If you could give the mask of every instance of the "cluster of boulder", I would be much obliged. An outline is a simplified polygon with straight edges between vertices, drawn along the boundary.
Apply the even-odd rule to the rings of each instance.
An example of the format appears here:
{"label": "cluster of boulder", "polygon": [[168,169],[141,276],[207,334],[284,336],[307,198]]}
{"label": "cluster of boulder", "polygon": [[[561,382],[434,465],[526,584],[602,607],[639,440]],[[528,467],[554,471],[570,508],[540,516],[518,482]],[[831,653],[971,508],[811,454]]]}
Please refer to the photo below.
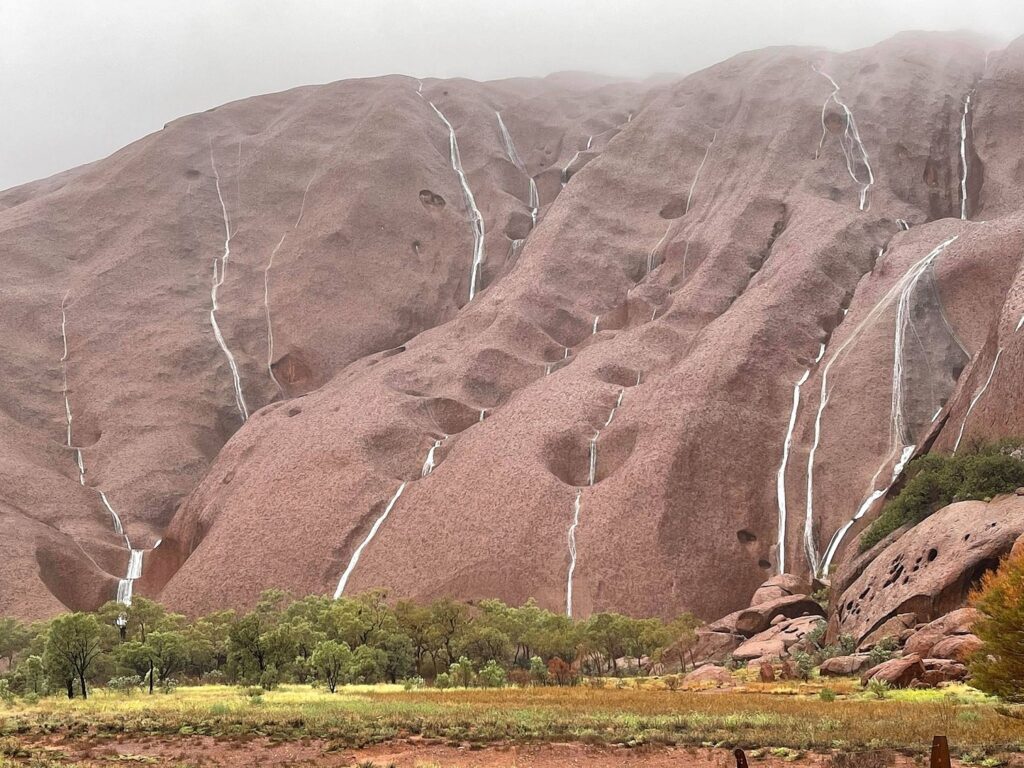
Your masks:
{"label": "cluster of boulder", "polygon": [[[809,595],[812,586],[789,573],[768,579],[754,594],[749,607],[730,614],[698,630],[692,658],[697,667],[683,680],[686,685],[731,684],[731,672],[721,664],[729,660],[759,670],[762,681],[797,678],[800,674],[794,659],[798,651],[812,655],[821,650],[826,631],[826,611],[820,603]],[[894,687],[935,687],[947,682],[964,680],[968,678],[967,660],[982,644],[970,630],[978,614],[971,608],[960,608],[929,622],[918,622],[915,613],[901,613],[883,621],[873,630],[855,642],[855,652],[824,659],[819,667],[821,676],[859,676],[865,686],[871,680],[881,680]],[[876,648],[885,649],[885,653],[873,652]],[[881,659],[891,653],[893,658]]]}

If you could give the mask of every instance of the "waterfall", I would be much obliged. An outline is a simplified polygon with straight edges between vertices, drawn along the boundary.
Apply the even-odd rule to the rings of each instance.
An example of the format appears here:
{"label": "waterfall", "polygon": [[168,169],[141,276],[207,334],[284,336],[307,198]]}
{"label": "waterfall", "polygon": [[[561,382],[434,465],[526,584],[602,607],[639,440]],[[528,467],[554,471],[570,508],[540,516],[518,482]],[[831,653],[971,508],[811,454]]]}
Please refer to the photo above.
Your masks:
{"label": "waterfall", "polygon": [[971,400],[968,408],[966,412],[953,448],[952,452],[955,456],[963,437],[966,425],[971,414],[975,407],[990,385],[1003,350],[1000,348],[998,349],[988,376],[984,384]]}
{"label": "waterfall", "polygon": [[500,112],[496,111],[498,123],[508,159],[512,162],[515,167],[527,176],[529,184],[529,207],[531,212],[532,226],[536,227],[539,208],[539,196],[535,180],[529,173],[522,159],[516,150],[511,136],[502,118]]}
{"label": "waterfall", "polygon": [[470,214],[474,240],[473,253],[470,281],[469,300],[472,301],[479,289],[480,273],[484,259],[484,242],[485,230],[483,217],[477,206],[466,175],[463,168],[454,128],[442,112],[432,102],[428,102],[433,110],[446,126],[449,132],[450,163],[458,176],[467,208]]}
{"label": "waterfall", "polygon": [[[278,243],[272,251],[264,271],[264,297],[267,333],[267,368],[269,376],[280,392],[284,395],[284,389],[276,378],[272,367],[274,352],[273,328],[269,300],[269,274],[276,256],[287,236],[288,230],[281,237]],[[296,230],[303,217],[308,192],[316,174],[315,170],[304,190],[298,215],[291,231]]]}
{"label": "waterfall", "polygon": [[351,575],[363,551],[377,533],[381,526],[389,515],[408,483],[403,481],[398,489],[388,502],[383,513],[376,519],[367,535],[354,552],[339,582],[334,594],[335,599],[340,598]]}
{"label": "waterfall", "polygon": [[592,147],[593,135],[589,136],[584,150],[577,150],[566,165],[563,167],[561,175],[561,184],[563,188],[568,183],[569,179],[568,171],[572,165],[579,157],[582,151],[587,151]]}
{"label": "waterfall", "polygon": [[218,308],[217,295],[226,278],[226,269],[230,254],[230,244],[232,237],[230,221],[220,186],[220,177],[215,162],[211,139],[210,148],[210,160],[215,179],[215,184],[221,208],[225,232],[224,250],[219,260],[219,272],[218,268],[218,258],[213,260],[213,278],[211,290],[211,308],[209,314],[211,326],[218,344],[228,361],[233,381],[236,404],[244,422],[248,419],[248,411],[244,398],[238,366],[233,355],[227,345],[216,318]]}
{"label": "waterfall", "polygon": [[826,351],[826,345],[821,343],[817,357],[798,380],[794,386],[791,411],[786,434],[783,443],[783,455],[777,474],[777,491],[778,523],[777,546],[778,555],[777,572],[781,574],[785,572],[787,512],[785,481],[786,473],[800,402],[802,386],[807,382],[814,367],[820,363]]}
{"label": "waterfall", "polygon": [[485,418],[487,409],[485,408],[484,408],[480,410],[478,422],[483,422]]}
{"label": "waterfall", "polygon": [[[822,70],[812,67],[816,73],[826,78],[832,86],[833,90],[823,105],[821,112],[822,135],[816,155],[816,159],[824,146],[828,131],[825,120],[829,103],[833,102],[843,110],[846,122],[840,141],[848,172],[853,181],[860,186],[859,202],[859,211],[867,210],[867,193],[875,181],[868,156],[861,139],[852,111],[839,97],[840,87],[833,78]],[[862,165],[867,174],[867,180],[863,181],[858,177],[859,170],[858,165]]]}
{"label": "waterfall", "polygon": [[581,498],[581,491],[578,489],[574,502],[574,507],[573,520],[570,526],[568,536],[568,545],[570,557],[570,563],[567,578],[566,607],[566,615],[571,618],[572,616],[573,594],[573,578],[577,560],[576,533],[580,520]]}
{"label": "waterfall", "polygon": [[[805,543],[812,568],[816,574],[826,574],[845,535],[855,522],[863,517],[873,503],[883,496],[897,479],[917,447],[909,442],[911,438],[906,432],[903,413],[904,390],[903,377],[903,358],[907,326],[910,321],[910,300],[918,281],[935,259],[953,242],[958,239],[957,235],[947,239],[911,266],[906,272],[883,296],[829,360],[823,372],[819,406],[815,424],[815,437],[808,460],[807,514],[805,521]],[[827,375],[832,366],[856,341],[867,326],[873,323],[892,300],[897,300],[897,313],[894,337],[894,359],[892,373],[892,392],[890,418],[890,431],[894,446],[883,459],[870,484],[872,489],[853,517],[832,536],[822,562],[818,563],[813,538],[813,463],[820,440],[821,418],[828,400]],[[891,480],[884,487],[878,488],[876,484],[888,463],[898,453]]]}
{"label": "waterfall", "polygon": [[968,165],[966,148],[967,140],[967,122],[971,104],[972,94],[969,92],[964,101],[961,123],[960,150],[961,170],[961,213],[960,218],[967,221],[968,215]]}
{"label": "waterfall", "polygon": [[896,223],[900,231],[907,231],[910,229],[910,225],[908,223],[905,219],[896,219]]}
{"label": "waterfall", "polygon": [[597,441],[600,435],[599,429],[590,440],[589,451],[589,460],[588,485],[593,486],[596,478],[597,460]]}
{"label": "waterfall", "polygon": [[595,315],[593,320],[592,327],[592,335],[597,334],[598,330],[600,315]]}
{"label": "waterfall", "polygon": [[447,435],[445,437],[441,440],[436,440],[429,450],[421,470],[421,478],[426,477],[436,468],[435,457],[435,452],[442,444]]}

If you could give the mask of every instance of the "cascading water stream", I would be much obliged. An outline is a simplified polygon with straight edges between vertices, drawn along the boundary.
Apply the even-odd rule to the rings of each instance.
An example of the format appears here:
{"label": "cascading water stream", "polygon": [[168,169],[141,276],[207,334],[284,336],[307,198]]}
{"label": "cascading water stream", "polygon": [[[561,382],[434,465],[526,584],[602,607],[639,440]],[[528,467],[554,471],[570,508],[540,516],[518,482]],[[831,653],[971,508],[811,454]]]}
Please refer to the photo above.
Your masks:
{"label": "cascading water stream", "polygon": [[230,244],[232,236],[230,221],[221,189],[219,173],[215,163],[211,140],[210,149],[210,157],[211,165],[215,178],[215,184],[222,211],[225,232],[224,251],[219,260],[219,273],[218,269],[218,259],[214,259],[213,266],[213,280],[211,290],[211,308],[209,313],[211,326],[218,344],[228,361],[233,381],[236,403],[244,423],[248,418],[248,410],[244,399],[238,366],[233,355],[230,351],[223,336],[216,317],[216,313],[218,309],[217,296],[218,290],[223,284],[226,278],[226,269],[230,254]]}
{"label": "cascading water stream", "polygon": [[967,144],[967,136],[968,120],[973,92],[967,95],[964,101],[961,123],[960,150],[961,174],[960,186],[961,196],[961,220],[967,220],[968,216],[968,164],[966,148]]}
{"label": "cascading water stream", "polygon": [[590,150],[593,140],[593,135],[589,136],[584,150],[577,150],[566,165],[563,167],[561,175],[561,184],[563,188],[568,183],[569,179],[568,173],[571,166],[579,157],[582,152]]}
{"label": "cascading water stream", "polygon": [[[383,512],[374,522],[367,535],[354,551],[346,568],[340,579],[334,594],[335,599],[340,598],[344,592],[347,583],[363,552],[376,535],[380,528],[391,513],[395,505],[410,481],[403,481],[387,504]],[[442,439],[433,441],[428,451],[421,469],[420,479],[426,478],[436,469],[436,450],[450,437],[446,434]],[[479,420],[483,421],[485,409],[481,411]]]}
{"label": "cascading water stream", "polygon": [[521,157],[516,150],[511,136],[502,118],[500,112],[496,111],[498,123],[508,159],[512,162],[515,167],[527,176],[529,184],[529,207],[531,212],[532,226],[536,228],[539,208],[539,195],[535,180],[529,173]]}
{"label": "cascading water stream", "polygon": [[962,440],[967,423],[970,416],[975,407],[985,393],[991,383],[1003,350],[1001,346],[997,351],[991,368],[988,376],[983,386],[974,396],[970,402],[962,423],[952,451],[953,455],[955,455]]}
{"label": "cascading water stream", "polygon": [[[916,448],[907,432],[903,412],[903,360],[907,326],[910,321],[910,301],[918,281],[932,263],[950,244],[958,239],[958,234],[947,239],[911,266],[897,282],[882,297],[830,359],[823,370],[819,406],[815,422],[815,436],[808,459],[807,484],[807,501],[804,537],[809,561],[815,574],[820,575],[827,572],[845,535],[856,522],[864,516],[873,503],[883,496],[897,479]],[[896,327],[894,334],[894,357],[892,373],[892,393],[890,417],[890,428],[892,447],[881,463],[870,484],[872,489],[849,521],[833,534],[823,558],[819,563],[813,537],[813,465],[821,434],[821,418],[829,398],[827,379],[830,369],[859,338],[862,332],[877,320],[883,311],[893,300],[897,301]],[[883,475],[885,467],[895,458],[891,480],[881,488],[876,487],[877,479]]]}
{"label": "cascading water stream", "polygon": [[[566,615],[572,617],[572,611],[573,579],[577,562],[576,533],[580,520],[582,489],[578,489],[574,502],[573,520],[569,528],[568,537],[570,563],[567,576],[567,586]],[[596,482],[598,441],[602,431],[611,424],[617,410],[621,407],[624,395],[624,390],[620,389],[614,405],[611,409],[602,427],[596,430],[589,443],[588,456],[588,487],[594,486]],[[637,384],[639,384],[640,374],[638,373]]]}
{"label": "cascading water stream", "polygon": [[785,567],[787,520],[787,512],[785,478],[800,402],[802,386],[807,382],[813,370],[822,360],[826,350],[826,344],[822,342],[817,356],[812,363],[798,380],[794,386],[791,411],[787,429],[783,444],[783,456],[777,474],[778,533],[777,538],[777,574],[785,573]]}
{"label": "cascading water stream", "polygon": [[435,113],[442,120],[449,132],[450,163],[458,176],[467,208],[470,214],[474,240],[470,282],[469,300],[472,301],[479,289],[480,274],[485,255],[484,250],[484,242],[485,230],[483,217],[477,206],[466,175],[463,168],[454,128],[445,116],[433,102],[428,102]]}
{"label": "cascading water stream", "polygon": [[[276,378],[273,369],[274,344],[273,329],[269,300],[269,274],[274,262],[274,258],[286,239],[288,232],[286,231],[281,237],[278,243],[272,251],[264,271],[264,297],[267,332],[267,368],[270,378],[283,395],[284,389]],[[315,171],[305,188],[297,218],[291,231],[296,231],[302,219],[309,189],[315,177]]]}
{"label": "cascading water stream", "polygon": [[[822,135],[816,155],[816,160],[823,148],[828,132],[825,112],[832,101],[844,112],[845,124],[840,141],[848,172],[853,181],[860,186],[859,207],[861,211],[867,210],[867,199],[868,191],[875,181],[868,156],[861,139],[852,111],[839,97],[840,87],[830,75],[816,67],[811,67],[816,73],[826,78],[832,86],[833,90],[823,105],[821,112]],[[858,174],[860,170],[858,166],[862,166],[867,175],[867,181],[862,181]]]}
{"label": "cascading water stream", "polygon": [[581,499],[582,490],[577,490],[574,502],[573,520],[570,526],[568,534],[568,546],[570,558],[570,564],[568,569],[566,599],[566,615],[570,618],[572,617],[573,603],[573,579],[577,561],[576,532],[580,521]]}

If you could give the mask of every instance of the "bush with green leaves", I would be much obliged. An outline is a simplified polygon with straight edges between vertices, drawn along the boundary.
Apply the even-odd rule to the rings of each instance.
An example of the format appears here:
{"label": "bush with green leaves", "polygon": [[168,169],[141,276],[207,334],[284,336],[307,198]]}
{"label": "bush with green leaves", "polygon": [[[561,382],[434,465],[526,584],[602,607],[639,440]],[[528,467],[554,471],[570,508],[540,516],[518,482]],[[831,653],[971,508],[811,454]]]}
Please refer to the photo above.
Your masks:
{"label": "bush with green leaves", "polygon": [[549,681],[549,675],[547,665],[541,657],[537,656],[530,657],[529,668],[529,672],[534,684],[539,685],[546,685]]}
{"label": "bush with green leaves", "polygon": [[506,686],[508,682],[508,677],[504,668],[496,661],[492,659],[485,664],[479,672],[477,678],[481,687],[488,688],[501,688]]}
{"label": "bush with green leaves", "polygon": [[871,650],[868,655],[870,667],[876,666],[892,659],[898,647],[898,643],[896,639],[892,637],[885,637],[880,640]]}
{"label": "bush with green leaves", "polygon": [[820,690],[819,695],[820,700],[827,702],[832,702],[836,700],[837,695],[835,691],[831,688],[825,687]]}
{"label": "bush with green leaves", "polygon": [[136,676],[121,676],[112,678],[107,683],[107,688],[116,692],[129,696],[137,691],[143,682]]}
{"label": "bush with green leaves", "polygon": [[891,689],[890,684],[886,681],[878,678],[874,678],[868,681],[867,690],[871,695],[878,699],[886,699]]}
{"label": "bush with green leaves", "polygon": [[435,687],[442,690],[448,689],[452,687],[452,683],[451,678],[447,672],[441,672],[436,675],[434,682]]}
{"label": "bush with green leaves", "polygon": [[450,665],[449,670],[449,674],[453,685],[468,688],[473,684],[475,675],[472,663],[466,656],[461,656],[458,661]]}
{"label": "bush with green leaves", "polygon": [[0,702],[2,702],[9,705],[14,703],[15,695],[11,689],[9,681],[4,678],[0,678]]}
{"label": "bush with green leaves", "polygon": [[1019,441],[974,446],[969,450],[953,455],[933,453],[922,456],[909,463],[905,471],[905,484],[896,497],[889,501],[882,513],[861,536],[859,545],[862,553],[894,531],[908,524],[917,524],[941,508],[956,501],[989,499],[999,494],[1011,492],[1024,484],[1024,462],[1010,454],[1020,445]]}

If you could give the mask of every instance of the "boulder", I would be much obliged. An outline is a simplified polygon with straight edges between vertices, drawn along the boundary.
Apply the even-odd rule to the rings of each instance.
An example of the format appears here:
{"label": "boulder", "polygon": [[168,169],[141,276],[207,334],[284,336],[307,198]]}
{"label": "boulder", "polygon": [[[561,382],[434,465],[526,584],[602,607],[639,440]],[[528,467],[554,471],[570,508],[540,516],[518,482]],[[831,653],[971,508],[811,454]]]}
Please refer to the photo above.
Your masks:
{"label": "boulder", "polygon": [[916,613],[920,621],[930,621],[963,606],[970,591],[984,573],[995,567],[1024,532],[1024,497],[1004,495],[990,502],[972,501],[954,503],[941,509],[905,533],[879,553],[836,601],[837,632],[853,635],[859,641],[890,617],[903,613]]}
{"label": "boulder", "polygon": [[910,613],[902,613],[888,619],[864,638],[858,646],[858,651],[869,651],[886,638],[891,638],[899,644],[909,636],[908,630],[912,633],[917,622],[916,614]]}
{"label": "boulder", "polygon": [[945,682],[960,682],[966,680],[969,676],[969,671],[964,664],[946,659],[924,659],[922,663],[925,668],[925,673],[922,679],[928,686],[935,687]]}
{"label": "boulder", "polygon": [[784,662],[781,667],[779,677],[784,680],[795,680],[800,679],[801,676],[798,668],[794,661],[790,659]]}
{"label": "boulder", "polygon": [[776,678],[773,664],[766,662],[761,662],[759,669],[759,675],[761,683],[770,683],[775,682]]}
{"label": "boulder", "polygon": [[824,617],[824,611],[818,603],[805,595],[793,595],[767,601],[739,612],[735,616],[733,623],[737,633],[748,637],[752,637],[768,629],[771,625],[772,619],[780,615],[790,619],[805,616],[815,616]]}
{"label": "boulder", "polygon": [[700,667],[688,673],[682,680],[682,685],[694,687],[712,685],[725,687],[733,685],[733,680],[732,673],[727,669],[723,667],[708,664]]}
{"label": "boulder", "polygon": [[810,586],[806,581],[792,574],[780,574],[767,580],[756,590],[750,602],[750,606],[755,606],[785,597],[800,594],[809,594]]}
{"label": "boulder", "polygon": [[924,657],[933,657],[932,648],[941,641],[948,637],[970,634],[972,626],[979,616],[978,610],[968,607],[955,610],[917,629],[907,640],[904,650],[909,653],[915,653]]}
{"label": "boulder", "polygon": [[705,628],[701,628],[696,631],[696,640],[689,655],[695,664],[703,664],[708,662],[721,661],[730,655],[745,640],[743,636],[726,632],[718,632]]}
{"label": "boulder", "polygon": [[827,659],[820,664],[820,673],[824,676],[853,676],[858,674],[870,666],[870,656],[867,654],[852,654],[854,655],[838,656]]}
{"label": "boulder", "polygon": [[781,659],[787,655],[788,649],[799,642],[824,621],[820,616],[809,616],[795,619],[786,619],[782,622],[774,624],[764,631],[748,639],[733,651],[733,657],[739,660],[760,659]]}
{"label": "boulder", "polygon": [[921,657],[916,655],[910,655],[905,657],[892,659],[869,669],[861,676],[861,685],[867,685],[870,680],[882,680],[897,688],[908,688],[914,681],[922,679],[926,671]]}
{"label": "boulder", "polygon": [[972,656],[984,646],[983,642],[976,636],[972,634],[965,635],[954,635],[945,638],[931,648],[929,655],[935,658],[952,660],[963,663],[969,661]]}

